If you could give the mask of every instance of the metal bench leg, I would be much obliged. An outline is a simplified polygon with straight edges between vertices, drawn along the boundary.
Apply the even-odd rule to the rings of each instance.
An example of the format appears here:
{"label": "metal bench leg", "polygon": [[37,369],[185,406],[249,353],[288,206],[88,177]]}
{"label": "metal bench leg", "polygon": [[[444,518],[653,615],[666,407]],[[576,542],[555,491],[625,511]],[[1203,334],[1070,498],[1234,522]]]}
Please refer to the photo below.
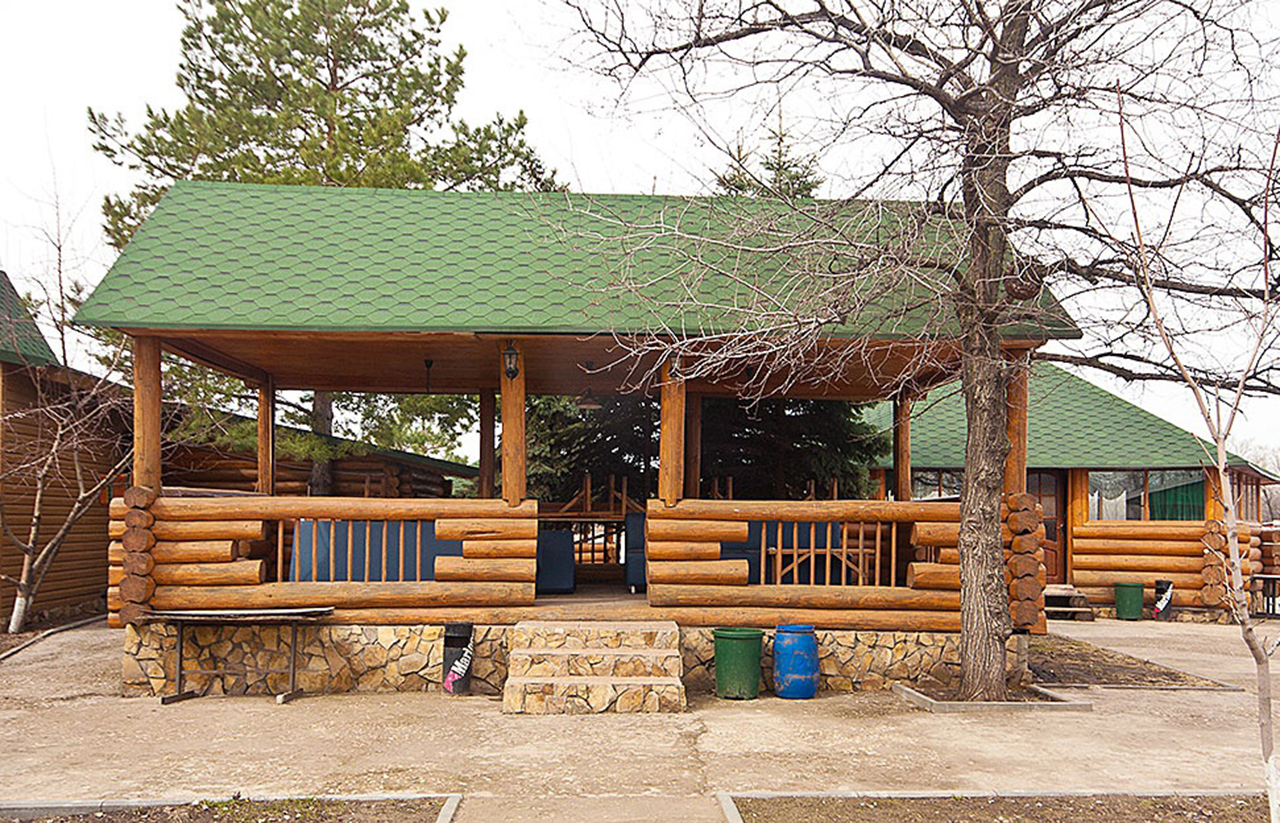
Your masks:
{"label": "metal bench leg", "polygon": [[297,687],[297,660],[296,655],[297,645],[298,623],[290,623],[289,663],[288,671],[289,679],[288,692],[276,696],[276,700],[279,705],[286,704],[303,695],[302,691]]}
{"label": "metal bench leg", "polygon": [[162,705],[168,705],[190,699],[199,696],[193,691],[189,691],[184,688],[185,679],[184,674],[184,624],[179,621],[175,623],[177,630],[177,648],[176,660],[177,668],[175,676],[175,694],[162,696],[160,700]]}

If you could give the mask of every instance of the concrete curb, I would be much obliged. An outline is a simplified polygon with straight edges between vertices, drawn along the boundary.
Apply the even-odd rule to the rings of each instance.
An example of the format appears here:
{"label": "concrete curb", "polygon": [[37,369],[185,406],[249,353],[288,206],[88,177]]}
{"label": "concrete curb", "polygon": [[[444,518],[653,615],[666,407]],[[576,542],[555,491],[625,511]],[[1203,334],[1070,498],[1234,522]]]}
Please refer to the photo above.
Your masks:
{"label": "concrete curb", "polygon": [[716,796],[720,804],[721,810],[724,816],[726,823],[744,823],[743,819],[734,801],[734,795],[723,792],[718,792]]}
{"label": "concrete curb", "polygon": [[796,791],[745,791],[717,793],[718,797],[731,801],[736,798],[780,798],[789,797],[899,799],[939,799],[954,798],[977,799],[1002,798],[1072,798],[1101,796],[1116,797],[1244,797],[1264,796],[1265,789],[1248,790],[1208,788],[1197,790],[1161,790],[1139,791],[1089,790],[1051,790],[1047,791],[1027,790],[1005,791],[973,790],[883,791],[812,792]]}
{"label": "concrete curb", "polygon": [[1003,714],[1070,711],[1079,712],[1093,712],[1092,703],[1062,696],[1037,685],[1028,685],[1027,689],[1049,698],[1045,701],[1035,702],[968,702],[935,700],[927,695],[900,682],[895,682],[891,688],[894,693],[913,706],[934,713],[974,713]]}
{"label": "concrete curb", "polygon": [[462,794],[382,793],[351,795],[312,794],[268,796],[179,797],[129,800],[122,799],[90,801],[56,800],[9,801],[0,802],[0,819],[19,820],[53,816],[85,815],[103,812],[153,808],[169,806],[186,806],[201,802],[224,802],[237,799],[253,802],[269,802],[307,799],[329,801],[368,802],[403,800],[443,799],[444,803],[435,823],[452,823],[462,798]]}

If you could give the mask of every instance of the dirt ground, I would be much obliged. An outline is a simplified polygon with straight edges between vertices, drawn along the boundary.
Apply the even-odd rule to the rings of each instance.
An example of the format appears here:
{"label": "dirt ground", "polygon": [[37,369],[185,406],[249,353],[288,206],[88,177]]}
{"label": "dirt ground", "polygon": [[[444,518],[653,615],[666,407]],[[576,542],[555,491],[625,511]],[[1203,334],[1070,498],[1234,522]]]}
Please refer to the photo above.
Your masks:
{"label": "dirt ground", "polygon": [[1218,685],[1209,680],[1089,643],[1054,634],[1029,638],[1029,666],[1037,682],[1043,685],[1118,685],[1122,686],[1214,688]]}
{"label": "dirt ground", "polygon": [[1003,823],[1112,823],[1116,821],[1178,821],[1186,823],[1259,823],[1267,819],[1267,809],[1264,797],[1182,797],[1093,796],[1089,797],[949,798],[909,799],[879,798],[738,798],[736,804],[745,823],[854,823],[933,823],[938,820],[956,823],[999,821]]}
{"label": "dirt ground", "polygon": [[38,818],[37,823],[419,823],[435,821],[443,805],[443,800],[433,799],[363,802],[331,801],[307,799],[269,802],[244,801],[204,802],[180,806],[170,806],[124,811],[110,811],[79,815]]}
{"label": "dirt ground", "polygon": [[1081,689],[1075,694],[1094,703],[1094,712],[1047,715],[939,715],[913,710],[891,693],[824,695],[813,701],[722,701],[696,695],[688,713],[656,716],[506,716],[489,697],[453,698],[437,693],[317,696],[280,707],[268,698],[203,698],[169,706],[118,696],[122,633],[98,624],[52,636],[0,664],[0,800],[12,803],[144,798],[180,801],[214,798],[396,793],[465,795],[458,821],[525,820],[645,820],[657,810],[684,823],[720,821],[716,792],[912,791],[989,792],[1041,791],[1140,792],[1260,789],[1251,663],[1234,627],[1101,621],[1053,627],[1076,638],[1247,687],[1244,693]]}

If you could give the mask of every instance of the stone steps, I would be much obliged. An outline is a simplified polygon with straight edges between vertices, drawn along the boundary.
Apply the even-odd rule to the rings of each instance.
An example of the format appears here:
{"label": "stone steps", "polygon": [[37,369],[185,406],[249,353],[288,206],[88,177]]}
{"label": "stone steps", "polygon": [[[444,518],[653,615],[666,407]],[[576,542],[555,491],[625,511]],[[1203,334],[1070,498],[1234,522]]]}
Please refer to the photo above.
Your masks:
{"label": "stone steps", "polygon": [[514,627],[508,637],[508,650],[536,648],[672,648],[679,649],[679,629],[673,621],[522,621]]}
{"label": "stone steps", "polygon": [[584,677],[566,676],[544,677],[508,677],[503,692],[503,713],[528,714],[579,714],[681,712],[686,707],[684,687],[679,677]]}
{"label": "stone steps", "polygon": [[682,673],[682,660],[679,650],[673,649],[622,648],[586,649],[544,648],[516,649],[509,651],[508,676],[529,677],[581,676],[600,677],[680,677]]}
{"label": "stone steps", "polygon": [[517,624],[508,634],[508,673],[503,693],[504,713],[537,714],[639,713],[682,711],[686,706],[678,627],[670,621],[603,622],[584,621],[574,622],[528,621]]}

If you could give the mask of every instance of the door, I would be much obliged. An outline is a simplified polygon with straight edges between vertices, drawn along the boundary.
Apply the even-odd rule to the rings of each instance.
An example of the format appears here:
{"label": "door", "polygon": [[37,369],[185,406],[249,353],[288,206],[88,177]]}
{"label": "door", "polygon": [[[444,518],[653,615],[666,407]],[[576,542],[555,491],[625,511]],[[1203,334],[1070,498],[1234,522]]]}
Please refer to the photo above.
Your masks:
{"label": "door", "polygon": [[1030,470],[1027,474],[1027,491],[1036,496],[1043,509],[1044,524],[1046,533],[1043,545],[1047,584],[1062,584],[1066,582],[1065,567],[1065,473],[1060,471],[1044,470]]}

